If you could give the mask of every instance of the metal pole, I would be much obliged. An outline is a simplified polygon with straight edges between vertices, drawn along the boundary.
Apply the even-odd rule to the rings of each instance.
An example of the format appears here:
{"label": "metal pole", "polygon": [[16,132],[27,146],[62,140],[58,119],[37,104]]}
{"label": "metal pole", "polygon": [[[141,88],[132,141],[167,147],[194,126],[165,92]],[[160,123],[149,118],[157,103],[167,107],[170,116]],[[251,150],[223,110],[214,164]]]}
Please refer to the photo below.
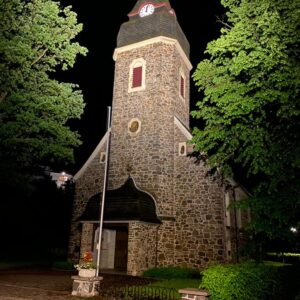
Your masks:
{"label": "metal pole", "polygon": [[104,177],[103,188],[102,197],[102,201],[100,202],[101,208],[99,224],[99,231],[98,244],[97,263],[96,276],[99,277],[100,261],[101,244],[102,238],[103,218],[104,212],[105,198],[107,186],[108,168],[108,160],[109,156],[110,140],[111,120],[111,108],[109,105],[107,114],[107,134],[108,134],[106,146],[105,164]]}

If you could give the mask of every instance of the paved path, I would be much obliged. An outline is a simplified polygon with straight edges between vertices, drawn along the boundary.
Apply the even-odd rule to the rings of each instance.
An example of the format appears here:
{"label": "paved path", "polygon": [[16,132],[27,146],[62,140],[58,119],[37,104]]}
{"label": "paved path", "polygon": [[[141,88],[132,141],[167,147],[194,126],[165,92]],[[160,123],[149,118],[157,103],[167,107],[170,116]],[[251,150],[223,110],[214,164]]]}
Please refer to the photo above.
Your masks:
{"label": "paved path", "polygon": [[[22,269],[18,270],[0,271],[0,300],[73,300],[86,299],[83,298],[71,296],[72,284],[71,276],[77,275],[77,271],[65,271],[38,269]],[[133,285],[146,284],[150,281],[142,278],[123,275],[101,274],[105,279],[101,282],[103,290],[108,290],[113,287],[118,287],[126,285]],[[94,300],[104,300],[101,296],[92,298]]]}
{"label": "paved path", "polygon": [[58,300],[81,299],[76,297],[71,297],[71,291],[72,283],[71,276],[74,275],[74,272],[47,270],[25,270],[4,271],[0,271],[0,300]]}

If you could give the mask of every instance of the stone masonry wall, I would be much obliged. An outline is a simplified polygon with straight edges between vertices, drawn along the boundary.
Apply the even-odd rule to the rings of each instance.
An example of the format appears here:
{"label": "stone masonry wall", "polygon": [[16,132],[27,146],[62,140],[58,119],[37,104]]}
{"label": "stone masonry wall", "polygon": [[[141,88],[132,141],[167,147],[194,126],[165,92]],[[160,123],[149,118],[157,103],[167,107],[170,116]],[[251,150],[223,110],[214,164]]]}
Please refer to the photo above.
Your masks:
{"label": "stone masonry wall", "polygon": [[100,162],[101,152],[104,152],[106,146],[104,143],[103,147],[95,157],[78,180],[76,180],[75,189],[75,196],[73,205],[72,220],[70,233],[69,246],[69,257],[75,261],[79,258],[79,254],[81,235],[82,225],[76,220],[81,216],[84,211],[89,198],[98,193],[102,191],[103,184],[104,168],[104,164]]}
{"label": "stone masonry wall", "polygon": [[187,156],[178,156],[178,144],[187,140],[178,128],[175,129],[174,161],[175,167],[176,215],[175,234],[176,238],[175,245],[175,264],[184,267],[198,268],[206,265],[211,262],[225,260],[225,235],[224,212],[224,187],[220,185],[218,181],[207,175],[207,169],[201,164],[196,164],[194,160]]}
{"label": "stone masonry wall", "polygon": [[128,248],[128,256],[127,273],[134,276],[142,274],[147,269],[155,267],[156,261],[156,248],[157,240],[156,242],[157,234],[157,229],[158,225],[151,224],[139,222],[130,222],[129,225]]}
{"label": "stone masonry wall", "polygon": [[[109,189],[114,189],[122,185],[130,173],[138,187],[152,194],[157,202],[157,211],[159,215],[173,216],[173,203],[174,199],[173,190],[173,179],[174,165],[173,161],[174,135],[173,117],[175,113],[180,115],[188,125],[188,104],[179,98],[179,68],[185,68],[174,45],[166,44],[160,42],[124,52],[118,54],[115,69],[115,79],[113,103],[112,130],[109,181]],[[146,62],[146,90],[128,93],[130,64],[137,58],[143,58]],[[128,124],[132,118],[138,118],[141,122],[141,131],[136,135],[131,135],[128,131]]]}
{"label": "stone masonry wall", "polygon": [[176,238],[175,235],[175,224],[174,220],[164,220],[162,224],[159,226],[158,237],[157,263],[159,267],[171,266],[175,265],[174,256],[174,242]]}
{"label": "stone masonry wall", "polygon": [[80,257],[82,257],[84,252],[90,251],[94,250],[92,248],[93,237],[94,231],[94,224],[90,223],[83,223],[82,228],[81,242]]}

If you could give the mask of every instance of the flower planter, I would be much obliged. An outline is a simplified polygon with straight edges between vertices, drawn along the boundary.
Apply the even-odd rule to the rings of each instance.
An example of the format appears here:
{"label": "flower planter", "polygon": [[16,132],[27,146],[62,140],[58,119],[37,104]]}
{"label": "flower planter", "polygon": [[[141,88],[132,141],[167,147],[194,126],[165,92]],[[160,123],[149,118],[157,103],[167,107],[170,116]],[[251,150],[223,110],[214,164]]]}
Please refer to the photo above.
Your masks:
{"label": "flower planter", "polygon": [[81,277],[95,277],[96,275],[96,269],[80,269],[79,272],[79,274],[77,274]]}

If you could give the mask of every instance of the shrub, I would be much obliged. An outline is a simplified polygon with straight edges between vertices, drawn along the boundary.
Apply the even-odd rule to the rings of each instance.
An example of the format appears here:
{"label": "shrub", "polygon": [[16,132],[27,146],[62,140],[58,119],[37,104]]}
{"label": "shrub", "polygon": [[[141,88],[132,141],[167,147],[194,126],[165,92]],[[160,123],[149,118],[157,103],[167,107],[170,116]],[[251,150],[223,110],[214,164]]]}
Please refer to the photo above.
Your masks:
{"label": "shrub", "polygon": [[216,265],[202,272],[203,278],[200,287],[208,290],[211,294],[210,300],[251,300],[276,299],[280,292],[281,282],[279,272],[279,268],[251,262],[240,263],[242,264],[230,265]]}
{"label": "shrub", "polygon": [[148,270],[144,272],[143,276],[145,277],[156,278],[164,279],[185,278],[200,278],[201,276],[199,271],[194,269],[189,268],[171,267],[163,267],[159,268],[155,268],[149,269]]}

